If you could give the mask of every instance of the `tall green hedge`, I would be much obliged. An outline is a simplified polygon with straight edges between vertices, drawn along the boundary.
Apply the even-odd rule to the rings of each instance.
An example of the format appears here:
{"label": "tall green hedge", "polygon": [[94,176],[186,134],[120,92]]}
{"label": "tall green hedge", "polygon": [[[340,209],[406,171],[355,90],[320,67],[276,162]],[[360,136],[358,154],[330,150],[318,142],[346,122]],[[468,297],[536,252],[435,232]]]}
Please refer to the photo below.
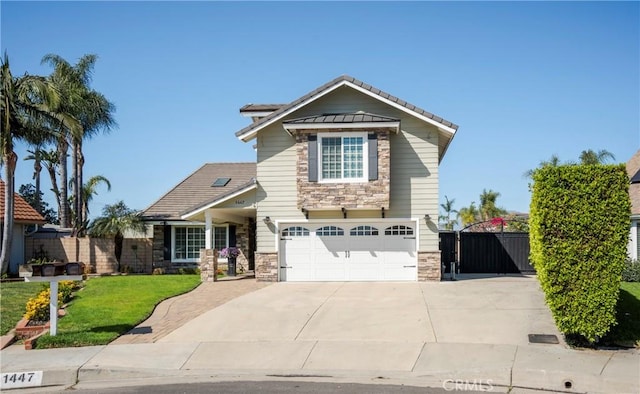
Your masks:
{"label": "tall green hedge", "polygon": [[591,342],[597,341],[616,323],[615,314],[622,272],[627,252],[630,219],[629,182],[624,165],[565,165],[542,167],[534,172],[530,213],[530,236],[531,258],[546,298],[559,330],[567,335],[579,335]]}

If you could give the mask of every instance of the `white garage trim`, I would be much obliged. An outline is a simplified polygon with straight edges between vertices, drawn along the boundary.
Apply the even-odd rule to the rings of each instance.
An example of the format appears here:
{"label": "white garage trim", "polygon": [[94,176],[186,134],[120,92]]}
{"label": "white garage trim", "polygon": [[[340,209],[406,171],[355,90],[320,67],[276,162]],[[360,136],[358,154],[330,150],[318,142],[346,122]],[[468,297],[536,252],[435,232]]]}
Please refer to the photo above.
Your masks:
{"label": "white garage trim", "polygon": [[[290,221],[276,221],[276,244],[278,248],[278,276],[281,281],[417,281],[417,251],[419,235],[419,223],[417,219],[333,219]],[[325,233],[319,234],[319,229]]]}

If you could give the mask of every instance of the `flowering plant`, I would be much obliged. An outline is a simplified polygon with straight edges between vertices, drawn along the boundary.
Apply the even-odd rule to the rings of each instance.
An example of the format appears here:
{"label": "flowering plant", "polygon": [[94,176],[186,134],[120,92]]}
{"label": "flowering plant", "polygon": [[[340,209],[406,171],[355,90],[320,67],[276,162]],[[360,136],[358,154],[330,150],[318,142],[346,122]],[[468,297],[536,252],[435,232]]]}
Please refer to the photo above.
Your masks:
{"label": "flowering plant", "polygon": [[235,258],[239,256],[240,252],[240,250],[236,247],[225,247],[227,248],[223,248],[220,252],[220,256],[224,258]]}

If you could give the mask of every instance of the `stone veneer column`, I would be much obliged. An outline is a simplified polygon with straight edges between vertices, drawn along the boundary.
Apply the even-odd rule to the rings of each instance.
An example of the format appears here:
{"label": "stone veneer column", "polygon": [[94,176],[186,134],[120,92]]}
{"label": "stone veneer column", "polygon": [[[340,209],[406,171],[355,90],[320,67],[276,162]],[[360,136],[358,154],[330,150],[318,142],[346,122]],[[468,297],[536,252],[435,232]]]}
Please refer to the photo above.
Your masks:
{"label": "stone veneer column", "polygon": [[266,282],[278,282],[278,255],[276,252],[270,253],[261,253],[255,252],[255,276],[257,281]]}
{"label": "stone veneer column", "polygon": [[201,282],[213,282],[217,281],[218,259],[218,254],[217,250],[211,249],[200,249],[200,260],[199,267],[201,274]]}
{"label": "stone veneer column", "polygon": [[164,226],[160,225],[154,225],[153,228],[152,256],[152,267],[164,267]]}
{"label": "stone veneer column", "polygon": [[418,281],[441,281],[441,256],[440,251],[428,252],[424,252],[418,251]]}

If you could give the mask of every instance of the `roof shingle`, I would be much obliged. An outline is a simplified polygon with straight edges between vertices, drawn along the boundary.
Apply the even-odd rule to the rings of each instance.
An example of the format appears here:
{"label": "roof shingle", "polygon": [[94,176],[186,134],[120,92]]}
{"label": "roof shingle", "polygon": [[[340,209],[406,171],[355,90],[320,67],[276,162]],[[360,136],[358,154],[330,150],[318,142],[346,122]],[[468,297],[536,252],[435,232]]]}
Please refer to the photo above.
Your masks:
{"label": "roof shingle", "polygon": [[[14,192],[14,221],[17,223],[42,224],[46,223],[45,219],[18,194]],[[4,220],[5,204],[5,182],[0,179],[0,222]]]}
{"label": "roof shingle", "polygon": [[349,82],[380,96],[381,97],[405,107],[410,110],[453,129],[457,130],[459,126],[437,116],[416,106],[410,104],[398,98],[364,83],[348,75],[343,75],[323,85],[286,105],[281,107],[270,114],[256,121],[250,125],[236,132],[236,136],[240,137],[253,129],[271,121],[286,112],[306,102],[311,100],[320,93],[334,86],[345,82]]}
{"label": "roof shingle", "polygon": [[[154,203],[143,211],[142,216],[148,220],[181,220],[181,214],[191,208],[200,206],[236,190],[251,182],[256,176],[256,163],[207,163],[183,180]],[[215,180],[222,177],[232,178],[224,187],[211,187]]]}

